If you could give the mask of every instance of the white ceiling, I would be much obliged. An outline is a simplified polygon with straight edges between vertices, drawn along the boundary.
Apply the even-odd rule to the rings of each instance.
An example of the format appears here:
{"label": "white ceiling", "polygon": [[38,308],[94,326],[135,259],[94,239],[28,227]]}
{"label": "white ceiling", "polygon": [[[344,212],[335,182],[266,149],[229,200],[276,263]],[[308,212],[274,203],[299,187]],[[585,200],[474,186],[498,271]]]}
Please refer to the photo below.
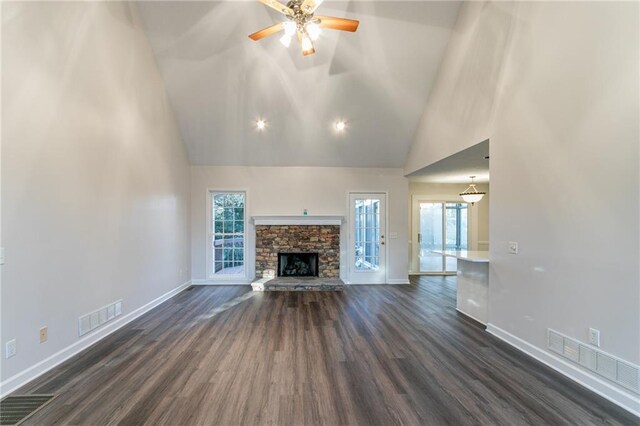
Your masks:
{"label": "white ceiling", "polygon": [[443,159],[409,175],[409,180],[413,182],[438,183],[470,183],[470,176],[476,176],[475,182],[480,183],[489,183],[489,159],[484,157],[489,157],[490,141],[486,140],[471,147]]}
{"label": "white ceiling", "polygon": [[[286,50],[275,35],[254,43],[247,35],[281,20],[278,13],[257,2],[158,1],[137,3],[186,144],[191,163],[202,165],[402,167],[444,52],[459,9],[459,2],[372,1],[324,2],[316,13],[361,20],[356,34],[325,30],[315,44],[317,54],[303,58],[295,42]],[[347,131],[338,135],[333,126],[338,118],[347,121]],[[268,128],[261,133],[256,130],[255,123],[258,118],[266,119]]]}

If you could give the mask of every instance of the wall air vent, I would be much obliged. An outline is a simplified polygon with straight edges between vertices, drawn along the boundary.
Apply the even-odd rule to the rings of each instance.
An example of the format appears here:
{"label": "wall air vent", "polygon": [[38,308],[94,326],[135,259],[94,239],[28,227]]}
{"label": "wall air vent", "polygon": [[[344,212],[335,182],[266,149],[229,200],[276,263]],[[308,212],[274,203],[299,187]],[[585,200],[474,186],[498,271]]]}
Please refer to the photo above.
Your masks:
{"label": "wall air vent", "polygon": [[562,354],[563,354],[564,343],[564,340],[562,336],[549,330],[548,337],[548,348],[555,352]]}
{"label": "wall air vent", "polygon": [[638,368],[631,365],[627,363],[621,361],[617,361],[617,382],[618,382],[631,389],[640,389],[640,377],[638,373]]}
{"label": "wall air vent", "polygon": [[581,342],[550,329],[548,329],[547,341],[549,350],[588,369],[601,376],[608,379],[621,386],[632,391],[640,394],[640,367],[619,359],[602,351],[598,348],[592,346]]}
{"label": "wall air vent", "polygon": [[110,321],[122,314],[122,300],[119,300],[95,311],[80,317],[78,321],[78,336],[82,336]]}

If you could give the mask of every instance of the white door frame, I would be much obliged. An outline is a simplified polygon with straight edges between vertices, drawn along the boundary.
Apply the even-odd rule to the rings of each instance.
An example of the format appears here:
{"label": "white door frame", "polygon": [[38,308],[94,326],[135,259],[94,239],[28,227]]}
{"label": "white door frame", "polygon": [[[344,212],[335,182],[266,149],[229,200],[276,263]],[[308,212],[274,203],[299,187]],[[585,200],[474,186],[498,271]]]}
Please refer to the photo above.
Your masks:
{"label": "white door frame", "polygon": [[[346,252],[347,284],[386,284],[388,281],[388,240],[387,236],[388,224],[388,191],[348,191],[347,196],[347,208],[348,214],[346,218],[347,230],[347,248]],[[381,248],[381,252],[384,253],[384,265],[381,265],[383,272],[378,272],[380,278],[375,279],[374,282],[363,282],[359,279],[354,279],[356,275],[369,274],[374,274],[371,272],[366,272],[360,271],[356,272],[352,261],[353,249],[355,241],[352,233],[354,224],[352,220],[353,216],[351,201],[351,195],[365,195],[378,196],[384,204],[384,215],[381,215],[381,220],[385,220],[380,229],[380,235],[384,237],[385,241]]]}

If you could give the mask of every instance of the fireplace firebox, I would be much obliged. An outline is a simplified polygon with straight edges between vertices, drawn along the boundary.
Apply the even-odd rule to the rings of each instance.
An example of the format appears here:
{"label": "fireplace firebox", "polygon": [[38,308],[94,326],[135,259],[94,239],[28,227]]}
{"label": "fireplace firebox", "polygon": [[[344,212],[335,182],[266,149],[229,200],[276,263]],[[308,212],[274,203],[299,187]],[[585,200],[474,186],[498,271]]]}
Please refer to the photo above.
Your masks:
{"label": "fireplace firebox", "polygon": [[319,276],[318,259],[318,253],[278,253],[278,277],[315,277]]}

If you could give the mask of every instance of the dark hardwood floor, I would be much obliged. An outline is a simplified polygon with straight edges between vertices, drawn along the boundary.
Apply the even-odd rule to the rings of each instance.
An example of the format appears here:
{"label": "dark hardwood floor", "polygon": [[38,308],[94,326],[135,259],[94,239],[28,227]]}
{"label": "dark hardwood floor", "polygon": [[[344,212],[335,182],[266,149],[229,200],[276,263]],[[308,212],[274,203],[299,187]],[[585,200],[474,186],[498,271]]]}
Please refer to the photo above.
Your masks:
{"label": "dark hardwood floor", "polygon": [[56,394],[56,398],[24,424],[129,425],[249,425],[253,424],[292,425],[312,424],[389,425],[472,425],[638,424],[638,419],[504,344],[455,312],[455,277],[421,277],[408,286],[350,286],[343,292],[292,292],[250,293],[250,287],[192,287],[25,387],[18,393]]}

